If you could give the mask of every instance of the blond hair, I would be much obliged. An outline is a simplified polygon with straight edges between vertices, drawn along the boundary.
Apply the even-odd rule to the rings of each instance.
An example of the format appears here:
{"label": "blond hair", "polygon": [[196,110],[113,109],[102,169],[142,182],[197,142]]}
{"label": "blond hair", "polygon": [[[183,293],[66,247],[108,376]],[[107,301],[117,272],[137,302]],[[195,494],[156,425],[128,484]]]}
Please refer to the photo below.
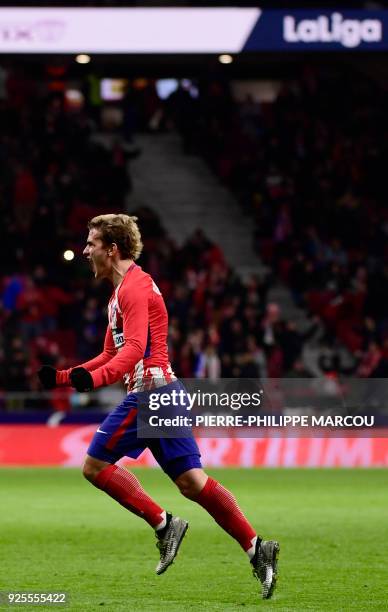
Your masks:
{"label": "blond hair", "polygon": [[137,223],[137,217],[124,214],[105,214],[96,216],[89,221],[88,226],[88,230],[95,229],[99,231],[101,239],[105,245],[110,245],[116,242],[121,258],[124,259],[137,260],[142,252],[143,246],[139,229]]}

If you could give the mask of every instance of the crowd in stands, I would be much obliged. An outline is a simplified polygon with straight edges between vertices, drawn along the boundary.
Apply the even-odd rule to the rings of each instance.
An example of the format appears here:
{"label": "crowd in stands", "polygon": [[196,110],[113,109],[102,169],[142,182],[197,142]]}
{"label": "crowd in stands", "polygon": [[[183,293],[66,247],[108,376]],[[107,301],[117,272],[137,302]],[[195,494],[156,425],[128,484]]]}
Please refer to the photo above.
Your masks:
{"label": "crowd in stands", "polygon": [[[182,131],[185,152],[203,154],[222,180],[237,194],[244,214],[253,215],[255,226],[254,242],[261,259],[290,287],[296,303],[311,317],[311,325],[303,334],[267,296],[272,276],[241,281],[226,262],[220,249],[206,238],[206,228],[194,230],[191,238],[180,249],[171,241],[159,218],[146,207],[133,212],[138,215],[146,249],[139,263],[153,276],[165,298],[170,318],[169,348],[174,370],[181,377],[254,377],[311,376],[301,356],[307,339],[323,328],[321,371],[341,371],[336,346],[343,345],[356,357],[351,371],[360,376],[385,376],[388,360],[388,318],[384,309],[388,292],[386,183],[384,173],[387,157],[387,120],[383,111],[385,97],[361,82],[331,81],[306,70],[298,82],[284,86],[274,103],[260,104],[251,99],[237,104],[225,83],[216,81],[203,84],[196,102],[182,89],[165,104],[164,113]],[[62,94],[46,92],[15,71],[0,90],[0,216],[0,390],[5,391],[39,391],[35,371],[44,363],[61,368],[81,363],[99,352],[104,337],[109,286],[93,279],[88,268],[80,263],[87,222],[95,214],[125,210],[125,197],[131,187],[127,161],[135,154],[130,138],[136,125],[133,99],[127,97],[127,120],[120,127],[110,113],[96,115],[87,105],[77,110],[67,107]],[[149,113],[137,111],[137,127],[144,128],[158,106],[148,90]],[[67,248],[75,251],[75,259],[67,262],[62,255]]]}
{"label": "crowd in stands", "polygon": [[[2,222],[0,226],[0,291],[1,297],[0,320],[0,389],[19,392],[38,390],[35,372],[41,363],[65,364],[70,359],[87,357],[100,339],[100,327],[104,319],[102,291],[94,286],[86,271],[76,263],[84,240],[87,220],[99,212],[111,212],[122,208],[129,184],[126,167],[126,149],[119,138],[110,147],[98,141],[98,137],[111,131],[109,122],[97,124],[86,110],[75,112],[68,107],[61,93],[42,91],[42,85],[15,69],[9,71],[0,91],[0,211]],[[64,250],[72,250],[77,254],[73,262],[63,260]]]}
{"label": "crowd in stands", "polygon": [[354,75],[352,70],[326,71],[306,66],[298,79],[283,83],[277,97],[272,102],[260,103],[250,96],[239,102],[233,97],[229,83],[220,79],[205,86],[193,117],[192,102],[187,108],[191,117],[189,134],[182,133],[190,146],[202,153],[219,177],[233,190],[241,204],[242,212],[252,217],[255,225],[254,246],[264,263],[289,286],[296,304],[321,321],[325,331],[323,344],[335,357],[326,369],[341,372],[336,347],[343,346],[354,356],[353,372],[360,376],[386,376],[388,372],[388,316],[386,308],[388,293],[388,206],[388,184],[386,179],[388,122],[386,112],[387,93],[383,86],[361,74]]}

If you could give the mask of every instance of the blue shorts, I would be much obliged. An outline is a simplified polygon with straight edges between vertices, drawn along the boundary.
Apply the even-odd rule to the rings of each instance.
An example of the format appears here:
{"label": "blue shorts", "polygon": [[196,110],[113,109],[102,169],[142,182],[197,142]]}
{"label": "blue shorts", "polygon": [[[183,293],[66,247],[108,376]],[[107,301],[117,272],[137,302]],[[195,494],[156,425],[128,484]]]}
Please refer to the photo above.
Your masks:
{"label": "blue shorts", "polygon": [[[97,459],[111,463],[115,463],[124,456],[128,456],[134,459],[138,458],[145,449],[149,448],[156,460],[169,477],[173,480],[189,469],[202,467],[199,449],[193,436],[182,438],[169,438],[143,439],[137,437],[137,420],[139,395],[144,396],[144,392],[140,394],[134,393],[128,394],[122,403],[110,413],[97,430],[88,449],[87,454]],[[178,380],[157,389],[157,393],[167,393],[173,390],[179,391],[185,387]]]}

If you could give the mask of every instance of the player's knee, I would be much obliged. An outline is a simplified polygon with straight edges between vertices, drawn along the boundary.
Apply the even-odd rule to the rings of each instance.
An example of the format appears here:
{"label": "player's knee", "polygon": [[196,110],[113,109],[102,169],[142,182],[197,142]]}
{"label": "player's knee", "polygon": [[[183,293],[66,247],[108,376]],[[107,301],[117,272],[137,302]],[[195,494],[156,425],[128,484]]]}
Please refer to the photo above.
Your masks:
{"label": "player's knee", "polygon": [[194,500],[198,496],[200,491],[199,491],[197,487],[191,484],[189,484],[185,485],[179,486],[180,493],[187,498],[190,499]]}
{"label": "player's knee", "polygon": [[85,462],[82,469],[82,473],[85,479],[86,479],[91,482],[92,482],[95,476],[94,471],[94,469],[86,462]]}
{"label": "player's knee", "polygon": [[87,461],[85,461],[82,471],[83,475],[89,482],[94,483],[100,471],[99,467]]}
{"label": "player's knee", "polygon": [[207,477],[201,470],[201,474],[194,474],[190,473],[184,474],[178,477],[175,482],[179,489],[182,495],[190,499],[195,500],[199,495],[206,481]]}

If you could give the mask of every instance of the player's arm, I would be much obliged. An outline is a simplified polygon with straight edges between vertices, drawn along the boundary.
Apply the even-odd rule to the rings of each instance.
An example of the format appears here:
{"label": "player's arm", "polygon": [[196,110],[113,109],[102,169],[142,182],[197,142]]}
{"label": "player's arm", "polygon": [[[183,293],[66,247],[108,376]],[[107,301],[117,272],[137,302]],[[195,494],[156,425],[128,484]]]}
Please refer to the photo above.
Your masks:
{"label": "player's arm", "polygon": [[84,363],[69,369],[63,370],[57,370],[51,366],[44,365],[38,372],[38,375],[43,387],[46,389],[52,389],[59,386],[69,386],[72,384],[70,376],[74,368],[84,368],[90,371],[92,371],[100,367],[109,361],[116,353],[116,351],[110,327],[108,326],[106,331],[103,350],[98,356]]}
{"label": "player's arm", "polygon": [[146,348],[147,342],[149,318],[148,313],[149,287],[144,284],[130,291],[122,291],[119,295],[119,299],[123,320],[123,331],[125,343],[118,353],[105,364],[90,372],[93,383],[93,388],[109,385],[118,381],[138,363],[143,358]]}

